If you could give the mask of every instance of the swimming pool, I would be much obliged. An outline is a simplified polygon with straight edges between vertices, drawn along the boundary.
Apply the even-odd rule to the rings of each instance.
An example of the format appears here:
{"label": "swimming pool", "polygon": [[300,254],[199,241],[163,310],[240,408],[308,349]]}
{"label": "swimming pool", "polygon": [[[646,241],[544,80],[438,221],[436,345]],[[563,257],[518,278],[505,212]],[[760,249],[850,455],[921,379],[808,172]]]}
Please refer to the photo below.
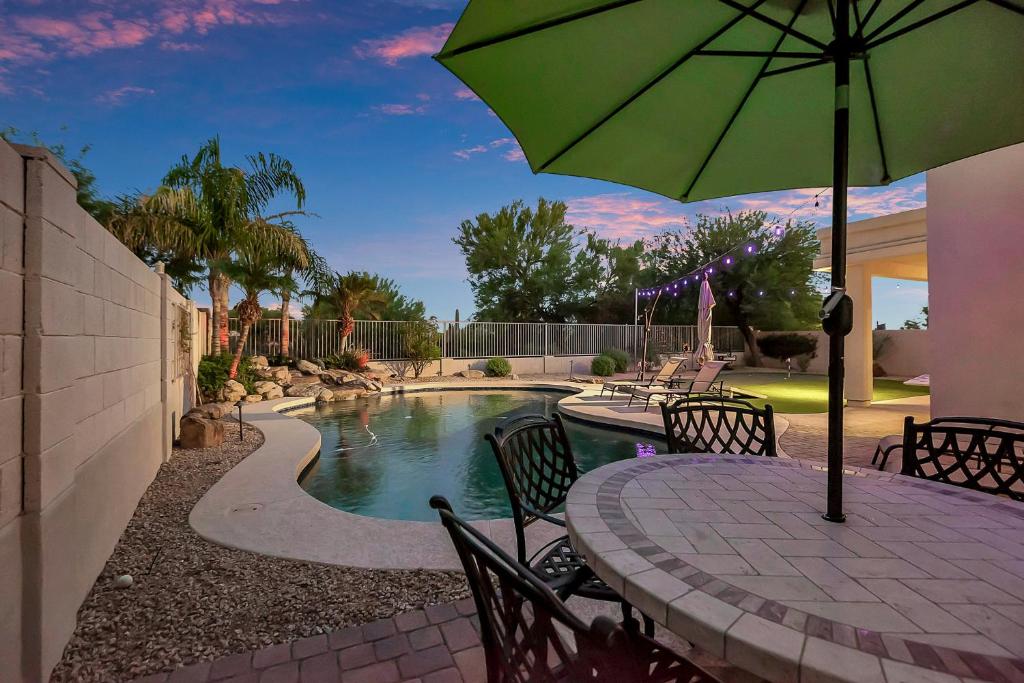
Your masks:
{"label": "swimming pool", "polygon": [[[317,427],[322,437],[320,456],[299,480],[300,486],[319,501],[348,512],[380,518],[436,522],[436,514],[426,503],[432,494],[446,495],[460,515],[468,519],[493,519],[511,516],[503,481],[490,447],[482,438],[497,426],[522,415],[537,414],[551,415],[565,393],[549,391],[448,390],[408,394],[384,395],[304,409],[291,414]],[[581,474],[605,463],[666,451],[664,440],[597,428],[566,420],[565,424]]]}

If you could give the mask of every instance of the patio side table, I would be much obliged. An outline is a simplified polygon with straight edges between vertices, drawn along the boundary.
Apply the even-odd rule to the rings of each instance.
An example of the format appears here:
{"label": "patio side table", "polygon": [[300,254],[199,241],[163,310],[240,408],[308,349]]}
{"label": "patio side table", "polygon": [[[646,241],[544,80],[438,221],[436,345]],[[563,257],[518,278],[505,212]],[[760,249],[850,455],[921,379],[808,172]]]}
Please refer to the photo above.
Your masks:
{"label": "patio side table", "polygon": [[844,469],[847,524],[828,523],[819,516],[825,505],[826,473],[821,464],[789,459],[674,454],[622,461],[593,470],[574,484],[567,501],[566,517],[572,541],[603,580],[669,630],[736,666],[772,681],[952,681],[959,680],[1024,681],[1024,504],[942,484],[872,470]]}

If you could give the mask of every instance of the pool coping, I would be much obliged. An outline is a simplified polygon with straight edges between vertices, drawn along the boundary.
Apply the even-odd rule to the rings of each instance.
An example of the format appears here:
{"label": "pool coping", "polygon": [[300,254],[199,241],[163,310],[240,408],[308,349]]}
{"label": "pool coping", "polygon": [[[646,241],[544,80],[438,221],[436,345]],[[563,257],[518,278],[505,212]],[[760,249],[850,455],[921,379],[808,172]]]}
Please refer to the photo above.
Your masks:
{"label": "pool coping", "polygon": [[[317,457],[321,444],[320,433],[311,424],[283,412],[315,405],[314,398],[286,398],[246,405],[242,419],[264,433],[264,444],[230,470],[204,494],[188,516],[191,527],[201,538],[232,548],[278,557],[326,564],[378,569],[421,569],[462,570],[460,562],[443,528],[435,523],[370,517],[342,511],[318,500],[299,486],[300,475]],[[664,433],[659,414],[647,412],[645,421],[636,420],[621,401],[601,401],[600,406],[587,404],[600,392],[600,385],[567,382],[511,380],[503,382],[468,380],[464,382],[394,385],[383,388],[381,395],[463,390],[510,390],[563,391],[569,394],[558,402],[559,412],[575,420],[598,426],[663,437]],[[501,546],[513,551],[515,535],[512,519],[478,520],[472,524]],[[533,525],[527,529],[528,543],[532,548],[558,536],[560,530],[553,525]],[[778,437],[789,425],[779,418]],[[601,414],[614,410],[620,415]]]}

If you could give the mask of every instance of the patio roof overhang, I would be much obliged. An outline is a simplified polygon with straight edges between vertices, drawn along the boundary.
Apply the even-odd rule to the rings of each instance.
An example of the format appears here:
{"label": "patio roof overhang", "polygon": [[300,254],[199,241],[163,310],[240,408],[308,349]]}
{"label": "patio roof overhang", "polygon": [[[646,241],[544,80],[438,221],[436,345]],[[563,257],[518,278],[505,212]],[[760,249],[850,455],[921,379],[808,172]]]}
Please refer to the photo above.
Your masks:
{"label": "patio roof overhang", "polygon": [[[847,263],[851,267],[860,267],[874,276],[922,281],[927,280],[927,241],[926,208],[922,208],[849,223],[848,232]],[[821,252],[813,263],[814,270],[829,271],[831,255],[831,227],[818,230],[817,235],[821,245]]]}

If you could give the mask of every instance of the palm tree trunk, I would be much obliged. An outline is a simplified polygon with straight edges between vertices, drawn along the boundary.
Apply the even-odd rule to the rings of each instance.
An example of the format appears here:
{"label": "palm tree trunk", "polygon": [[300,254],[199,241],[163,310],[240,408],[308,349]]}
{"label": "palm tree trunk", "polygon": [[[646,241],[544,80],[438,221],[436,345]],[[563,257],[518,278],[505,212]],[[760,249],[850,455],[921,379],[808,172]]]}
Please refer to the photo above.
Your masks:
{"label": "palm tree trunk", "polygon": [[281,293],[281,341],[280,352],[282,356],[288,357],[290,354],[290,316],[289,309],[291,292],[286,288]]}
{"label": "palm tree trunk", "polygon": [[212,315],[211,326],[211,342],[212,346],[211,351],[213,355],[219,355],[222,351],[221,347],[220,324],[221,318],[219,288],[220,282],[219,275],[215,270],[211,268],[208,278],[208,289],[211,299],[211,311]]}
{"label": "palm tree trunk", "polygon": [[220,325],[220,342],[224,351],[229,350],[229,318],[230,304],[229,300],[230,290],[230,280],[223,273],[219,273],[221,306],[222,313]]}
{"label": "palm tree trunk", "polygon": [[341,322],[342,328],[340,332],[340,347],[339,352],[344,352],[348,346],[348,339],[354,329],[354,319],[349,311],[345,309],[342,313],[342,317]]}
{"label": "palm tree trunk", "polygon": [[229,371],[229,377],[234,380],[237,375],[240,362],[248,336],[252,327],[252,322],[245,321],[241,323],[241,333],[238,339],[238,342]]}

